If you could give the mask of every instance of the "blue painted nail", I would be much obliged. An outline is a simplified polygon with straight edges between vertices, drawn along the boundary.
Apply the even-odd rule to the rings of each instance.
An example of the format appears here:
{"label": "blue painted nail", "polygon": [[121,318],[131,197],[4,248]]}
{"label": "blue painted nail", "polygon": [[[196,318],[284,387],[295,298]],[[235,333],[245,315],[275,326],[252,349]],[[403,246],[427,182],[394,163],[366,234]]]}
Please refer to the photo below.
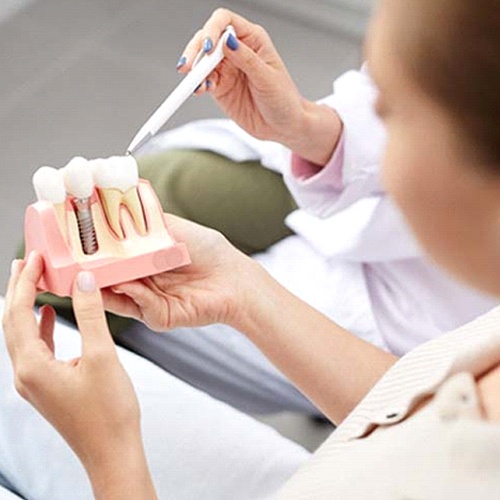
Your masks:
{"label": "blue painted nail", "polygon": [[208,37],[204,40],[203,47],[203,51],[206,53],[211,51],[213,47],[213,43],[210,37]]}
{"label": "blue painted nail", "polygon": [[176,69],[179,69],[185,65],[187,61],[187,58],[185,56],[181,56],[177,64]]}
{"label": "blue painted nail", "polygon": [[232,34],[230,34],[227,39],[226,45],[232,50],[234,51],[238,49],[239,43],[235,36]]}
{"label": "blue painted nail", "polygon": [[206,88],[209,89],[211,85],[211,81],[209,80],[207,80],[206,83]]}

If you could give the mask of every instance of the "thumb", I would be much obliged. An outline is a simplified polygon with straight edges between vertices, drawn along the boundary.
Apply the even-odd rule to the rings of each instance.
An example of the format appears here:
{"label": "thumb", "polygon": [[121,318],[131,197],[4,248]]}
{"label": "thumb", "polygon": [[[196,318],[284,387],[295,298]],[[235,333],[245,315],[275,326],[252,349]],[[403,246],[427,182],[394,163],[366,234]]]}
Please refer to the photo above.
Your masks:
{"label": "thumb", "polygon": [[79,273],[75,282],[73,293],[73,307],[78,327],[82,337],[83,357],[86,358],[105,355],[116,355],[116,350],[107,324],[100,290],[97,289],[95,278],[92,272],[85,271]]}

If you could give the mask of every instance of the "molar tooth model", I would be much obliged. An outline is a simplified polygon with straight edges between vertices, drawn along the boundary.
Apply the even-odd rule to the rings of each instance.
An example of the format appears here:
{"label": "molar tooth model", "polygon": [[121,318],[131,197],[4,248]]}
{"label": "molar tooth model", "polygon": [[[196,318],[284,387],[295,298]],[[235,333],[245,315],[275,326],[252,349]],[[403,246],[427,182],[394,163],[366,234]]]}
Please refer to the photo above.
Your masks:
{"label": "molar tooth model", "polygon": [[147,232],[146,223],[139,196],[137,187],[139,183],[138,167],[135,159],[131,156],[120,157],[116,156],[105,160],[94,160],[93,165],[93,171],[94,179],[102,205],[104,209],[108,223],[115,233],[118,238],[123,239],[124,235],[120,222],[120,211],[122,206],[126,206],[140,235],[145,235]]}
{"label": "molar tooth model", "polygon": [[93,272],[99,287],[105,287],[167,271],[191,263],[185,245],[174,240],[167,227],[160,204],[149,182],[139,179],[137,164],[132,156],[87,161],[83,158],[75,158],[60,170],[50,167],[42,167],[34,173],[33,182],[38,200],[26,209],[25,224],[26,256],[34,249],[43,256],[45,265],[44,274],[39,284],[39,288],[61,296],[70,296],[75,276],[82,270],[89,270]]}

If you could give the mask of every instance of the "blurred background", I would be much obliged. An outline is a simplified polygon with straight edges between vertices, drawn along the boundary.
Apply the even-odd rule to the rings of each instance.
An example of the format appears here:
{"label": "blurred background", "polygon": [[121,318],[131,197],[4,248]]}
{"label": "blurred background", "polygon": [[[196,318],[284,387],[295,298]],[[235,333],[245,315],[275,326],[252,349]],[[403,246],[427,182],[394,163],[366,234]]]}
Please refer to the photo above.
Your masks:
{"label": "blurred background", "polygon": [[[221,6],[229,8],[262,25],[268,30],[303,95],[315,100],[331,93],[333,79],[345,70],[358,67],[362,59],[362,40],[372,0],[309,0],[305,2],[281,0],[1,0],[0,5],[0,134],[2,149],[0,196],[1,221],[0,258],[0,286],[3,293],[16,246],[22,239],[25,206],[35,200],[30,176],[41,165],[64,166],[73,156],[80,155],[90,158],[122,153],[139,127],[179,80],[175,67],[185,45],[214,9]],[[286,414],[269,420],[280,429],[312,448],[323,439],[324,429],[310,429],[310,423]],[[191,120],[222,116],[209,96],[191,98],[167,125],[174,127]]]}

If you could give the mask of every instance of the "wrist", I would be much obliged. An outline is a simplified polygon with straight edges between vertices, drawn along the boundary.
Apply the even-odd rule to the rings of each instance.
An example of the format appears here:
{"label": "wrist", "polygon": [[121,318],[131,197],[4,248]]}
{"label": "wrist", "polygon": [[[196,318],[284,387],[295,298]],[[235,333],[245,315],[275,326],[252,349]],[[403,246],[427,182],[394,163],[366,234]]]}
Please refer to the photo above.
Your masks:
{"label": "wrist", "polygon": [[253,333],[261,329],[263,318],[265,323],[279,309],[274,303],[279,297],[279,292],[281,285],[275,280],[269,274],[260,263],[249,259],[246,272],[242,277],[242,281],[244,289],[237,294],[238,298],[237,302],[234,306],[235,313],[232,317],[229,325],[251,338],[253,337]]}
{"label": "wrist", "polygon": [[86,456],[82,461],[91,482],[95,498],[122,498],[153,499],[157,498],[149,470],[142,442],[140,436],[133,435],[130,439],[112,443],[103,444],[99,453],[91,456]]}
{"label": "wrist", "polygon": [[302,158],[315,164],[323,166],[330,160],[336,148],[342,133],[343,125],[341,120],[335,110],[325,105],[318,104],[304,99],[299,120],[291,135],[281,141],[286,146]]}

